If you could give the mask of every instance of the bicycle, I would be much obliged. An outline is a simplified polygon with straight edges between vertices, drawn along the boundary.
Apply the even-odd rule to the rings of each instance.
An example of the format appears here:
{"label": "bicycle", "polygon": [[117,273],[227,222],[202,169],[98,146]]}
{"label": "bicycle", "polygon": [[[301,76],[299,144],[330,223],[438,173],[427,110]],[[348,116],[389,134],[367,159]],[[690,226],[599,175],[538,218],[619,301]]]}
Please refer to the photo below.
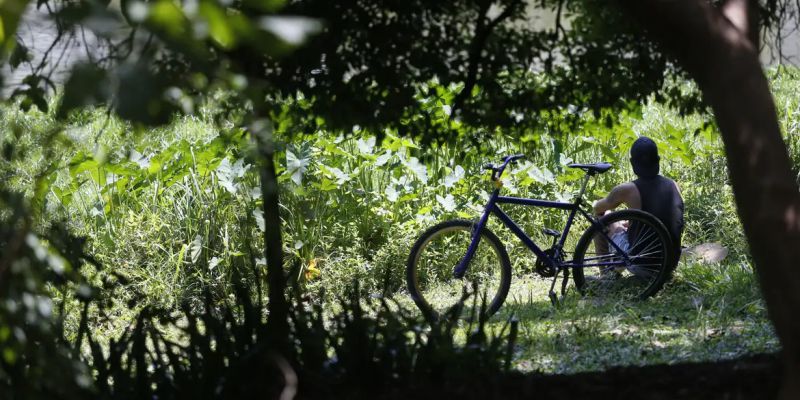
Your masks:
{"label": "bicycle", "polygon": [[[442,222],[426,230],[415,242],[407,261],[406,282],[412,298],[428,320],[438,320],[447,312],[464,308],[463,303],[475,288],[481,288],[484,293],[485,312],[490,316],[498,311],[509,292],[511,280],[511,265],[509,256],[502,242],[487,226],[489,215],[494,214],[537,258],[535,272],[545,278],[552,278],[548,295],[555,306],[564,298],[571,271],[575,285],[581,295],[609,296],[616,293],[625,298],[646,299],[659,291],[670,275],[675,256],[670,237],[664,225],[653,215],[640,210],[630,209],[615,211],[599,218],[584,210],[583,196],[590,179],[611,169],[613,165],[606,163],[584,164],[571,164],[567,167],[582,169],[585,173],[578,195],[572,203],[500,195],[503,173],[508,165],[524,157],[524,155],[512,155],[504,158],[499,167],[487,163],[483,170],[490,170],[494,188],[481,216],[477,221],[453,220]],[[541,249],[507,213],[500,209],[499,204],[512,204],[570,211],[566,223],[561,232],[545,228],[542,233],[553,238],[553,244],[546,250]],[[589,226],[580,237],[569,261],[565,260],[564,244],[578,214],[587,219]],[[554,286],[562,275],[561,300],[556,294]],[[591,244],[595,244],[595,253],[587,252]],[[455,242],[463,239],[460,246]]]}

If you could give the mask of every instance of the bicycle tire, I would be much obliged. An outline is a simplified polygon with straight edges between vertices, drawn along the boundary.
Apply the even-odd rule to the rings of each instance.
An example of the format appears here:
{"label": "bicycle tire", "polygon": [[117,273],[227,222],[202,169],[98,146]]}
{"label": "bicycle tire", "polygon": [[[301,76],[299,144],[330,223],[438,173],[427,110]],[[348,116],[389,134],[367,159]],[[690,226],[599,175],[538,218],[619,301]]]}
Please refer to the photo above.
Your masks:
{"label": "bicycle tire", "polygon": [[[486,313],[492,315],[497,312],[502,305],[510,289],[511,273],[511,264],[508,254],[499,238],[486,227],[481,234],[481,241],[475,256],[468,267],[465,277],[459,280],[452,276],[452,269],[466,252],[468,246],[459,246],[448,250],[452,257],[442,257],[441,263],[444,268],[451,268],[444,271],[444,276],[455,281],[461,281],[460,285],[470,284],[472,278],[479,276],[477,272],[471,275],[471,271],[482,269],[484,264],[477,265],[478,260],[484,261],[481,246],[487,244],[493,249],[497,259],[497,268],[499,268],[499,282],[479,282],[477,286],[481,289],[481,284],[486,285],[482,289],[486,289],[485,297],[487,302]],[[420,276],[423,268],[422,264],[427,264],[427,260],[422,257],[433,241],[446,233],[459,231],[468,233],[468,237],[471,238],[475,223],[470,221],[462,220],[450,220],[438,224],[426,230],[417,240],[413,246],[407,261],[406,272],[406,281],[408,290],[414,302],[428,320],[432,322],[439,321],[443,314],[442,310],[451,310],[456,303],[439,306],[439,310],[434,308],[426,297],[420,281]],[[490,297],[487,288],[491,283],[497,291]],[[490,269],[494,266],[490,264],[484,268]]]}
{"label": "bicycle tire", "polygon": [[[635,228],[636,232],[623,231],[627,240],[635,236],[635,243],[628,248],[626,252],[633,265],[626,267],[620,272],[619,267],[605,274],[593,263],[616,261],[623,259],[616,250],[609,250],[607,255],[597,251],[594,257],[586,258],[587,251],[599,232],[599,227],[593,224],[583,233],[576,246],[573,256],[573,278],[576,286],[581,294],[586,295],[592,292],[608,296],[617,289],[631,297],[643,300],[656,294],[670,278],[675,256],[670,236],[663,223],[650,213],[635,209],[615,211],[602,217],[598,221],[606,234],[615,223],[627,223]],[[600,274],[593,280],[597,283],[593,286],[587,284],[585,273],[594,267]],[[638,291],[619,281],[626,272],[633,276],[633,285],[641,287]]]}

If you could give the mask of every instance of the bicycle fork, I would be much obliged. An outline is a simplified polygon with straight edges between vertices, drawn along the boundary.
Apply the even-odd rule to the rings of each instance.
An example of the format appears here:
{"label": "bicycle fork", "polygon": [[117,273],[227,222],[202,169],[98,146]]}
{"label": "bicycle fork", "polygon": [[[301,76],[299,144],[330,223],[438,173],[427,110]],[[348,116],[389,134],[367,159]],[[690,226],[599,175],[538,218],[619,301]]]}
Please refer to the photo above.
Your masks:
{"label": "bicycle fork", "polygon": [[465,255],[454,268],[453,273],[454,277],[458,279],[462,279],[466,273],[468,266],[478,247],[482,232],[495,205],[496,200],[499,194],[499,190],[495,188],[484,210],[483,214],[478,222],[474,227],[472,234],[472,239],[469,247]]}

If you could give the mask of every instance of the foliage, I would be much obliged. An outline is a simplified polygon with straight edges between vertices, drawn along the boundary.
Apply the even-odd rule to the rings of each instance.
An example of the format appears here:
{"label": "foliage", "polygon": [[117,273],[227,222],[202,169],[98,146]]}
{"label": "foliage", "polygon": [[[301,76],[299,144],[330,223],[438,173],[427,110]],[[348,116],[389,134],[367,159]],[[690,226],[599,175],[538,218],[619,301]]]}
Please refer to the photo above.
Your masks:
{"label": "foliage", "polygon": [[97,265],[96,261],[82,252],[85,239],[73,236],[66,231],[62,225],[55,225],[44,234],[38,234],[32,225],[23,196],[3,189],[0,194],[0,296],[3,300],[0,305],[0,393],[7,399],[45,398],[58,395],[78,398],[87,395],[91,382],[91,372],[80,360],[78,352],[70,351],[72,343],[65,338],[63,329],[64,307],[54,307],[53,295],[58,295],[63,300],[75,296],[84,302],[91,298],[94,289],[83,280],[80,272],[86,263]]}
{"label": "foliage", "polygon": [[[5,300],[0,305],[0,398],[105,398],[206,396],[240,398],[300,391],[304,396],[365,397],[393,388],[401,392],[410,386],[450,385],[459,386],[477,376],[509,369],[516,329],[495,335],[484,330],[484,321],[478,319],[468,347],[454,341],[453,325],[425,327],[413,313],[387,299],[363,300],[358,287],[340,300],[340,310],[334,315],[323,311],[324,304],[301,298],[302,288],[294,288],[290,348],[277,353],[271,345],[261,283],[264,276],[252,254],[220,253],[230,264],[218,278],[231,296],[221,295],[208,286],[197,290],[196,303],[147,305],[137,312],[127,308],[134,320],[126,324],[117,313],[124,308],[114,296],[140,284],[134,275],[132,286],[121,274],[126,268],[101,269],[98,261],[85,253],[86,239],[69,234],[64,224],[52,222],[53,215],[74,207],[89,218],[89,228],[113,227],[112,235],[140,234],[153,226],[135,222],[137,230],[120,230],[136,215],[129,213],[119,218],[114,214],[147,191],[155,196],[188,182],[232,195],[246,188],[241,160],[231,165],[227,157],[242,145],[234,133],[224,145],[220,137],[203,143],[202,151],[181,140],[153,157],[108,154],[104,159],[78,151],[76,155],[59,155],[68,161],[60,172],[47,168],[39,175],[37,189],[29,196],[3,191],[0,272],[0,292]],[[18,168],[39,169],[36,163],[18,163],[16,150],[32,151],[25,137],[2,164],[4,174],[11,174]],[[172,250],[198,261],[205,246]],[[109,321],[126,325],[106,337],[98,328]],[[116,241],[95,237],[91,244],[117,251]],[[81,190],[88,187],[97,201],[90,207],[78,206],[89,196]],[[208,217],[221,222],[232,212],[220,209],[221,214]],[[191,222],[182,228],[193,229],[197,215],[184,215]],[[257,230],[256,217],[241,224]],[[237,197],[198,198],[223,202]],[[73,193],[51,186],[58,181]],[[206,272],[213,278],[213,257]],[[253,230],[239,235],[249,241]],[[137,259],[145,261],[155,254],[147,253]],[[203,189],[187,195],[211,194]],[[48,202],[58,202],[59,208],[48,207]],[[29,200],[37,200],[32,213]],[[144,165],[158,165],[152,172]],[[215,239],[207,227],[204,234]],[[97,257],[107,260],[109,253]],[[77,316],[77,326],[70,325]]]}
{"label": "foliage", "polygon": [[[618,167],[595,180],[589,199],[602,195],[614,184],[630,177],[625,150],[638,133],[652,136],[661,146],[665,174],[678,180],[687,203],[686,245],[719,240],[733,252],[728,262],[716,269],[690,263],[679,268],[676,284],[649,305],[599,305],[569,297],[568,307],[552,310],[544,297],[546,281],[527,278],[534,261],[507,231],[496,229],[510,249],[516,275],[506,311],[521,316],[521,344],[514,358],[516,367],[558,371],[586,370],[609,364],[709,357],[773,349],[775,344],[748,265],[749,261],[735,212],[718,139],[704,117],[680,117],[662,105],[650,104],[639,114],[628,114],[611,128],[587,115],[581,134],[553,137],[534,130],[521,135],[496,133],[492,141],[481,143],[469,141],[470,131],[450,142],[421,147],[416,141],[387,133],[381,143],[364,127],[346,136],[320,130],[318,134],[280,146],[278,155],[287,266],[297,266],[289,280],[305,287],[308,299],[321,304],[329,317],[339,313],[336,298],[353,292],[353,280],[359,281],[361,293],[394,295],[397,301],[409,305],[402,288],[402,272],[412,240],[435,221],[452,217],[475,218],[488,193],[480,165],[503,154],[525,152],[529,158],[510,172],[504,190],[518,195],[567,200],[576,189],[578,175],[563,166],[570,161],[610,161]],[[36,224],[46,227],[50,220],[64,218],[73,230],[88,237],[88,250],[131,283],[110,285],[103,297],[107,310],[91,309],[87,320],[97,344],[109,343],[138,320],[138,310],[175,310],[180,307],[199,315],[207,307],[236,303],[236,286],[263,274],[263,245],[254,239],[262,230],[257,182],[247,140],[236,130],[215,126],[213,106],[207,114],[176,119],[169,127],[126,137],[127,124],[94,112],[74,116],[66,132],[76,140],[73,149],[49,155],[61,169],[49,170],[43,163],[4,163],[3,174],[20,187],[29,187],[25,177],[44,173],[45,195],[37,205]],[[37,135],[47,136],[51,116],[8,110],[3,123],[10,127],[23,125],[36,132],[13,142],[32,161],[40,158]],[[508,209],[534,237],[541,226],[560,227],[564,214]],[[723,333],[718,353],[687,351],[702,328]],[[80,304],[67,300],[66,337],[77,338]],[[631,313],[676,316],[672,328],[646,327],[651,319],[633,318]],[[629,341],[593,341],[595,335],[612,335],[622,327],[651,333],[631,336]],[[632,357],[652,339],[664,344],[641,358]],[[448,105],[421,97],[432,114]],[[113,277],[104,270],[88,274],[98,284]],[[178,340],[182,330],[167,327],[164,340]],[[100,138],[97,149],[86,146],[83,138]],[[703,313],[696,312],[692,299],[703,297]],[[791,75],[779,75],[775,84],[790,85]],[[778,97],[793,105],[793,90]],[[490,321],[490,329],[498,329],[504,318]],[[284,125],[279,119],[275,131],[282,137]],[[579,362],[573,361],[576,349],[583,349]],[[457,337],[464,338],[463,328],[457,329]]]}
{"label": "foliage", "polygon": [[[320,128],[315,135],[298,138],[292,131],[295,122],[289,113],[275,123],[277,136],[286,143],[279,148],[279,181],[283,190],[282,220],[285,225],[287,265],[298,263],[301,267],[295,279],[327,288],[327,293],[342,293],[356,277],[366,291],[397,290],[410,243],[426,227],[447,217],[474,218],[483,206],[487,192],[481,165],[504,154],[525,152],[529,157],[509,172],[505,188],[509,193],[532,197],[570,200],[581,174],[564,166],[570,162],[610,161],[618,168],[596,179],[588,192],[590,201],[607,192],[614,184],[632,177],[627,164],[626,150],[638,134],[652,136],[659,144],[664,161],[663,172],[678,181],[686,199],[688,223],[684,244],[721,240],[741,259],[745,249],[725,174],[721,145],[704,117],[679,117],[661,105],[651,104],[638,113],[619,115],[620,124],[608,128],[603,119],[584,114],[583,130],[568,136],[550,136],[541,131],[524,129],[496,132],[490,141],[472,142],[473,131],[463,125],[448,125],[461,133],[449,142],[425,146],[385,130],[383,142],[377,139],[378,134],[361,127],[346,136]],[[116,267],[139,285],[115,297],[125,299],[145,297],[146,303],[170,308],[187,300],[198,303],[199,294],[209,288],[216,298],[230,297],[231,268],[248,260],[263,264],[262,245],[251,238],[265,228],[250,145],[240,130],[215,126],[216,109],[209,105],[206,115],[179,119],[164,129],[148,133],[138,140],[122,139],[127,126],[116,119],[104,125],[98,151],[82,146],[72,152],[64,152],[59,162],[68,167],[48,172],[42,210],[70,220],[75,230],[93,238],[91,245],[102,261]],[[540,226],[560,227],[566,215],[513,208],[508,210],[534,236]],[[69,134],[81,139],[97,136],[99,114],[72,119]],[[435,98],[418,98],[427,115],[443,124],[449,123],[445,110],[449,105]],[[7,113],[6,125],[31,124],[30,114]],[[518,248],[510,249],[517,268],[526,266],[526,255]],[[36,175],[25,171],[29,164],[7,171],[8,176]],[[443,95],[458,89],[428,84]],[[554,114],[547,125],[558,126],[562,118]],[[501,233],[509,245],[514,239],[505,232]]]}
{"label": "foliage", "polygon": [[[632,110],[653,94],[686,112],[704,109],[695,91],[686,92],[664,83],[683,74],[656,45],[641,35],[641,28],[616,8],[595,0],[575,1],[548,0],[531,3],[518,0],[488,1],[480,0],[381,2],[304,0],[287,2],[281,0],[229,2],[210,0],[194,3],[125,1],[118,6],[106,2],[49,0],[37,2],[37,7],[47,6],[65,37],[75,30],[90,29],[101,44],[98,62],[75,65],[65,86],[58,114],[63,117],[82,106],[108,104],[120,117],[148,124],[164,124],[173,112],[193,113],[204,96],[221,88],[237,92],[236,104],[249,103],[259,109],[280,112],[286,101],[304,99],[306,106],[291,112],[308,127],[320,116],[330,130],[348,130],[356,124],[375,130],[380,139],[383,127],[394,127],[400,134],[445,139],[451,132],[418,112],[416,97],[421,89],[427,97],[442,95],[424,83],[432,79],[459,88],[449,95],[454,118],[475,127],[540,126],[548,120],[539,113],[565,113],[566,121],[578,122],[569,110],[599,114],[602,109],[614,111],[604,116],[611,122],[620,110]],[[13,95],[26,110],[34,105],[44,112],[49,106],[44,96],[55,84],[38,66]],[[773,0],[759,3],[762,30],[773,31],[792,10],[793,2]],[[22,37],[18,39],[13,66],[31,57]],[[8,7],[23,9],[27,1],[13,0]],[[13,48],[15,41],[5,38],[6,47]]]}
{"label": "foliage", "polygon": [[[85,336],[92,351],[91,364],[97,373],[95,391],[103,398],[164,398],[207,397],[210,392],[217,398],[256,398],[285,396],[366,398],[414,387],[461,385],[473,377],[502,370],[516,335],[515,324],[508,339],[511,345],[505,345],[506,338],[487,336],[482,323],[476,325],[468,346],[463,347],[453,342],[452,326],[443,325],[423,328],[416,317],[386,300],[364,301],[355,293],[341,302],[342,311],[331,320],[325,317],[321,304],[307,305],[298,297],[292,312],[291,349],[283,355],[274,352],[264,341],[269,340],[262,304],[253,302],[246,288],[238,287],[236,300],[214,305],[209,297],[200,313],[184,308],[179,312],[144,310],[122,336],[111,342],[106,353],[90,334]],[[180,339],[175,341],[162,333],[165,326],[180,331]]]}

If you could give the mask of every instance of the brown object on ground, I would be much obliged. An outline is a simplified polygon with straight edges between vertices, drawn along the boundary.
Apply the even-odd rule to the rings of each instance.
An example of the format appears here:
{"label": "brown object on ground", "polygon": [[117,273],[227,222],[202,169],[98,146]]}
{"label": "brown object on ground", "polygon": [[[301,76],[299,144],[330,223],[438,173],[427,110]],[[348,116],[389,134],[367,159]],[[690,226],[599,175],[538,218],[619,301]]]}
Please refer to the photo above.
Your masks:
{"label": "brown object on ground", "polygon": [[727,248],[718,243],[705,243],[697,245],[684,249],[681,253],[681,259],[696,261],[708,264],[718,263],[726,258],[729,252]]}

